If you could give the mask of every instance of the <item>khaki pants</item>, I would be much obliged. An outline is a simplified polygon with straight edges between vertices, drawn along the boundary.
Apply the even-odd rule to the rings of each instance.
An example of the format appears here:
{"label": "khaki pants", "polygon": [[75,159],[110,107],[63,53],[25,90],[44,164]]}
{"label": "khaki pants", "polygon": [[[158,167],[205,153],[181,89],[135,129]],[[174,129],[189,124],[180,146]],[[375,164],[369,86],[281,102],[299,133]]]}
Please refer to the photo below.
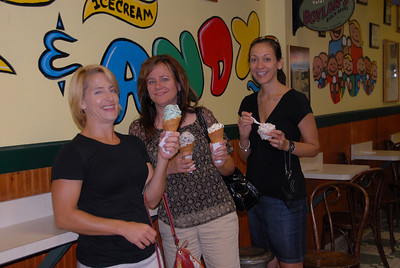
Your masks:
{"label": "khaki pants", "polygon": [[[201,255],[203,257],[207,268],[240,268],[238,233],[239,233],[238,218],[236,212],[234,212],[225,216],[212,221],[195,227],[179,229],[181,228],[175,228],[176,233],[181,243],[187,240],[189,243],[187,248],[196,259],[200,261]],[[166,264],[166,268],[173,268],[177,249],[174,242],[171,231],[170,226],[159,220],[159,230],[162,238],[162,242]]]}

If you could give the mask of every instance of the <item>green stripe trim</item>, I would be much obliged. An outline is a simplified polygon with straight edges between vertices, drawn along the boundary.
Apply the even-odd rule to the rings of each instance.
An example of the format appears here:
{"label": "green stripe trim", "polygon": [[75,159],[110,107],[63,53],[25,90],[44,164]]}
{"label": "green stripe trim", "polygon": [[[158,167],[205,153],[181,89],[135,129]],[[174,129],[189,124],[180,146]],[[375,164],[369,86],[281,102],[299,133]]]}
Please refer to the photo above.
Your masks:
{"label": "green stripe trim", "polygon": [[67,141],[61,141],[57,142],[50,142],[46,143],[32,144],[18,146],[0,147],[0,174],[5,173],[15,172],[17,171],[34,169],[52,166],[54,159],[56,155],[60,149]]}
{"label": "green stripe trim", "polygon": [[391,106],[389,107],[377,108],[365,110],[345,112],[339,113],[320,116],[316,116],[315,118],[318,129],[319,128],[325,127],[357,121],[370,119],[374,118],[387,116],[400,113],[400,106]]}
{"label": "green stripe trim", "polygon": [[[0,174],[32,169],[47,167],[51,166],[57,153],[63,144],[64,144],[68,141],[59,141],[57,142],[52,142],[17,146],[1,147],[0,150]],[[350,122],[363,120],[396,114],[400,114],[400,105],[398,106],[394,106],[356,111],[346,112],[328,115],[316,116],[316,122],[318,128],[326,127]],[[230,140],[239,139],[238,127],[236,123],[231,125],[225,125],[225,131]]]}

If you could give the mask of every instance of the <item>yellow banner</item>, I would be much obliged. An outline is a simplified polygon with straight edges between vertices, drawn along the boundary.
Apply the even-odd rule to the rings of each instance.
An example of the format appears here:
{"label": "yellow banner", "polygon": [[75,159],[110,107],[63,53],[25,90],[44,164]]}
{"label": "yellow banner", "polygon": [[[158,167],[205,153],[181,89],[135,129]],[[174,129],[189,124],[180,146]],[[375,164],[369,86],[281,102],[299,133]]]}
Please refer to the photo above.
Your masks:
{"label": "yellow banner", "polygon": [[53,2],[55,0],[7,0],[4,2],[11,4],[17,5],[34,6],[41,6],[49,4]]}
{"label": "yellow banner", "polygon": [[141,28],[146,28],[151,27],[154,23],[156,19],[158,10],[158,1],[156,0],[151,1],[131,0],[86,0],[83,12],[83,22],[91,16],[95,14],[104,13],[111,15],[128,23],[134,26]]}

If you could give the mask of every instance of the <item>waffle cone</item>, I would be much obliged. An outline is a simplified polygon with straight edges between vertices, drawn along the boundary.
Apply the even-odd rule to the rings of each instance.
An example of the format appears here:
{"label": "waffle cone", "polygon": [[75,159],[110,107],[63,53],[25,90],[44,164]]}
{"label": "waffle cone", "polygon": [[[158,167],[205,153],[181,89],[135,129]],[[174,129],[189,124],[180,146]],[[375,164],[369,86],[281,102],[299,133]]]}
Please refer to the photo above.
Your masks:
{"label": "waffle cone", "polygon": [[180,152],[183,153],[187,152],[191,153],[193,152],[194,142],[191,143],[186,145],[180,148]]}
{"label": "waffle cone", "polygon": [[178,118],[170,119],[164,122],[163,127],[165,131],[176,131],[178,129],[181,118],[181,116],[176,117]]}
{"label": "waffle cone", "polygon": [[211,141],[211,143],[216,143],[224,140],[223,139],[224,128],[221,128],[213,132],[209,133],[208,134],[209,137]]}

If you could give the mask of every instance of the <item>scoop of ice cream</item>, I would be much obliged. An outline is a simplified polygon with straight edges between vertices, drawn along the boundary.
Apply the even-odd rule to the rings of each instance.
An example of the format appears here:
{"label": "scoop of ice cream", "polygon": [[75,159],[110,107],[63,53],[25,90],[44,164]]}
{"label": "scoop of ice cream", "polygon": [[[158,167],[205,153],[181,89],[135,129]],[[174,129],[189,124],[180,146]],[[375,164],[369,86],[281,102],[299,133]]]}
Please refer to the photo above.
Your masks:
{"label": "scoop of ice cream", "polygon": [[266,134],[266,133],[270,131],[275,129],[275,125],[274,125],[270,123],[261,123],[259,126],[258,131],[257,131],[261,138],[261,139],[266,140],[270,138],[272,137]]}
{"label": "scoop of ice cream", "polygon": [[164,109],[164,122],[165,122],[171,119],[174,119],[180,116],[181,114],[181,110],[180,110],[178,105],[174,104],[176,105],[168,104]]}
{"label": "scoop of ice cream", "polygon": [[224,128],[224,125],[220,123],[214,123],[213,125],[208,128],[208,133],[211,133],[219,129]]}
{"label": "scoop of ice cream", "polygon": [[181,148],[182,147],[183,147],[194,142],[195,138],[193,134],[187,131],[186,131],[182,133],[181,134],[179,138]]}

